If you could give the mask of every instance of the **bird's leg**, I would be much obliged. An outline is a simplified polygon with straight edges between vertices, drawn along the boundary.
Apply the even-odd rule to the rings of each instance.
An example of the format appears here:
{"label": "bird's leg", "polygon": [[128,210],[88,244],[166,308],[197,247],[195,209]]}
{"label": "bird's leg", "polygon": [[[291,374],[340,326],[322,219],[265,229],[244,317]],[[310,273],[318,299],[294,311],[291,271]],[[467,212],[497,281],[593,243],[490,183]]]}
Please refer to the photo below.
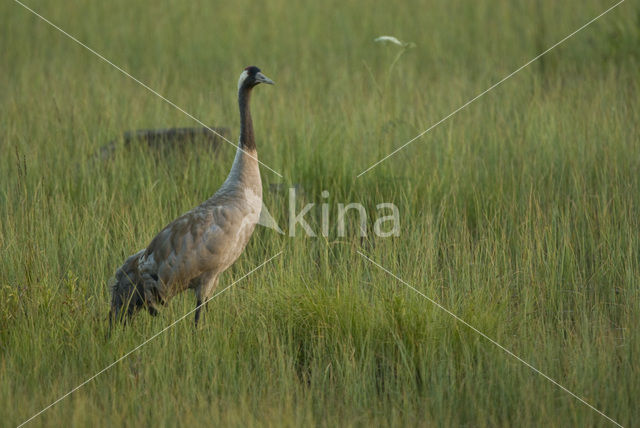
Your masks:
{"label": "bird's leg", "polygon": [[[198,286],[195,290],[195,294],[197,299],[197,305],[195,317],[195,324],[197,328],[200,317],[202,306],[206,304],[211,297],[213,291],[216,287],[218,280],[218,276],[215,272],[211,272],[199,278],[200,282]],[[208,312],[208,306],[207,309]]]}
{"label": "bird's leg", "polygon": [[202,307],[202,301],[199,297],[197,300],[197,302],[195,314],[195,325],[197,328],[199,322],[200,314]]}

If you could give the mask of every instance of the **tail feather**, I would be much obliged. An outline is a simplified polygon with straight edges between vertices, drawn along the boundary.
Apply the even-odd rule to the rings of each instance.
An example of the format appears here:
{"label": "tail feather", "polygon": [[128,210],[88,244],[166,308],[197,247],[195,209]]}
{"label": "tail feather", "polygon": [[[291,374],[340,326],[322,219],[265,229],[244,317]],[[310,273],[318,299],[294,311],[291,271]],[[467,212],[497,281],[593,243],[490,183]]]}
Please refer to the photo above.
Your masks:
{"label": "tail feather", "polygon": [[145,306],[144,289],[144,282],[139,270],[139,263],[140,257],[144,254],[144,250],[141,251],[129,257],[121,267],[117,271],[112,281],[111,292],[111,300],[110,321],[123,321]]}

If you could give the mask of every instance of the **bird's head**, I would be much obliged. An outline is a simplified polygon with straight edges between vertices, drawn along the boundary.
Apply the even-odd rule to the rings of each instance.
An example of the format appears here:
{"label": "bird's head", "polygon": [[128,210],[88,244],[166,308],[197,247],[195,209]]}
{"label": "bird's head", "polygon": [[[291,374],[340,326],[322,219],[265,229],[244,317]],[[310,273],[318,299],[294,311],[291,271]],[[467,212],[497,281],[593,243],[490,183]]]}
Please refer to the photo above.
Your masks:
{"label": "bird's head", "polygon": [[244,69],[240,76],[238,83],[238,91],[242,88],[250,89],[257,85],[261,83],[274,84],[274,82],[263,74],[261,72],[259,68],[255,66],[249,66]]}

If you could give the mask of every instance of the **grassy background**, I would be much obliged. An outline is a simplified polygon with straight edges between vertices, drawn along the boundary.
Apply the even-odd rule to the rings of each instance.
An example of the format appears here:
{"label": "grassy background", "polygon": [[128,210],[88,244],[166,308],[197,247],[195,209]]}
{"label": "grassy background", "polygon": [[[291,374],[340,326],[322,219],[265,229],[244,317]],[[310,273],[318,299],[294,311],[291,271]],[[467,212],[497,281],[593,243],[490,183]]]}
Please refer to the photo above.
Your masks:
{"label": "grassy background", "polygon": [[[307,217],[319,232],[321,190],[329,190],[333,216],[338,202],[362,202],[374,215],[376,203],[395,202],[401,213],[401,237],[392,239],[337,237],[334,223],[329,238],[286,237],[259,227],[242,257],[220,280],[223,287],[282,249],[284,254],[210,303],[203,327],[194,333],[191,316],[33,421],[33,425],[117,426],[122,425],[321,425],[612,426],[610,422],[518,362],[356,254],[359,249],[622,424],[638,421],[640,388],[640,238],[640,115],[639,111],[640,7],[630,0],[363,177],[355,175],[613,4],[605,1],[517,1],[313,2],[295,7],[282,0],[259,2],[116,2],[27,2],[30,6],[203,121],[230,127],[237,139],[236,81],[241,68],[256,63],[278,86],[257,88],[252,105],[261,160],[283,174],[283,180],[263,168],[266,204],[283,227],[287,221],[287,193],[270,184],[299,184],[305,191],[298,206],[315,201],[318,207]],[[99,147],[129,129],[196,125],[188,118],[11,1],[0,6],[0,411],[7,426],[18,424],[195,306],[192,294],[177,297],[156,319],[143,314],[106,340],[107,280],[127,255],[143,247],[168,221],[208,197],[224,180],[235,151],[227,144],[215,156],[201,150],[162,158],[145,149],[120,150],[106,163],[92,158]],[[372,43],[383,33],[416,43],[389,72],[397,47]]]}

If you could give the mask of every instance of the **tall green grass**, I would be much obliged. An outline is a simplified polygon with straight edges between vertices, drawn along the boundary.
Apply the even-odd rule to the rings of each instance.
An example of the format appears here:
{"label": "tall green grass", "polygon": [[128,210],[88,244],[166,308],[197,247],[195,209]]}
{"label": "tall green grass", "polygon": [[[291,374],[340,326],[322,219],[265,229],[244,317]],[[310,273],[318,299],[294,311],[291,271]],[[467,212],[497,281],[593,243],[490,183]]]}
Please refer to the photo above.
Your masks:
{"label": "tall green grass", "polygon": [[[255,63],[278,85],[257,88],[252,104],[261,160],[284,175],[282,180],[264,168],[265,203],[282,226],[287,224],[288,194],[272,184],[298,185],[304,190],[297,209],[309,201],[319,204],[307,218],[319,233],[321,190],[330,191],[332,226],[329,238],[287,237],[259,227],[242,257],[221,279],[222,288],[281,250],[284,254],[209,303],[202,329],[195,331],[189,317],[34,420],[33,425],[59,426],[292,425],[610,426],[610,422],[512,358],[358,255],[360,250],[626,427],[638,419],[640,324],[640,115],[639,111],[640,7],[627,2],[361,178],[355,175],[613,4],[599,1],[522,1],[310,2],[296,7],[287,2],[114,2],[104,3],[31,1],[27,4],[206,123],[229,126],[237,139],[236,80],[243,67]],[[200,150],[163,158],[144,148],[119,149],[110,161],[95,160],[98,148],[128,129],[192,126],[194,122],[11,1],[0,5],[0,330],[0,413],[7,426],[17,425],[194,307],[193,295],[178,296],[156,319],[143,314],[107,339],[108,279],[126,256],[143,247],[167,222],[209,196],[223,182],[236,150],[227,144],[215,155]],[[401,237],[391,239],[338,237],[335,227],[336,203],[361,202],[373,215],[376,203],[394,202],[401,212]],[[383,33],[416,43],[386,75],[398,50],[372,42]],[[388,79],[389,85],[382,95],[373,82]]]}

